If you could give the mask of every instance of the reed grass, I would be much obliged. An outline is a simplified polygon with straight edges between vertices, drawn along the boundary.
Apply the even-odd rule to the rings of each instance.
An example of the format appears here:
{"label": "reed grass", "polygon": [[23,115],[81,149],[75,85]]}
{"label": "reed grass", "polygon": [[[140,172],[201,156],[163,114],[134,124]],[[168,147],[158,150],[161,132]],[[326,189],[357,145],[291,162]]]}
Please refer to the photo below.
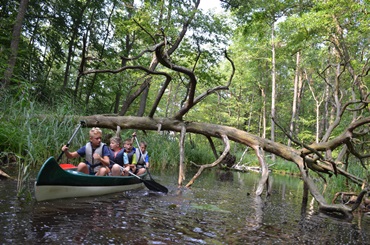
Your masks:
{"label": "reed grass", "polygon": [[30,174],[30,171],[38,167],[51,155],[56,155],[55,150],[61,148],[63,142],[67,142],[66,138],[70,133],[74,123],[72,117],[65,117],[69,114],[74,114],[73,108],[66,106],[62,107],[50,108],[41,107],[38,103],[31,101],[24,97],[20,97],[16,98],[9,96],[1,98],[0,105],[1,114],[0,119],[0,152],[3,156],[2,159],[6,162],[10,159],[9,155],[14,156],[11,159],[16,161],[18,167],[17,190],[19,197],[30,195],[28,186]]}

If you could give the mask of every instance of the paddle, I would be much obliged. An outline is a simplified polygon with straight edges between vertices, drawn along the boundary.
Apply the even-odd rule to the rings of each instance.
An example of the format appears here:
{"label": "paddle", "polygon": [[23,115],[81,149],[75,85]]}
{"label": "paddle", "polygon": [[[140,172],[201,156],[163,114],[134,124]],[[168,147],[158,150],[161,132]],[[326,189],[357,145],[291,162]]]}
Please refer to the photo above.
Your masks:
{"label": "paddle", "polygon": [[129,170],[129,174],[130,174],[141,180],[149,190],[160,192],[166,193],[166,194],[168,193],[168,189],[165,187],[161,185],[153,180],[145,180],[142,178],[136,175],[130,171]]}
{"label": "paddle", "polygon": [[[80,121],[80,122],[73,133],[73,134],[69,140],[66,145],[68,147],[71,143],[73,139],[77,133],[81,126],[85,125],[85,121]],[[62,163],[63,164],[58,164],[64,169],[66,169],[75,168],[77,167],[72,164]],[[61,159],[64,153],[64,151],[62,151],[59,156],[57,160],[58,163]]]}
{"label": "paddle", "polygon": [[[167,188],[163,186],[158,183],[157,183],[153,180],[146,180],[137,175],[136,175],[130,171],[128,171],[129,173],[130,174],[141,180],[148,189],[154,191],[166,193],[168,193],[168,189]],[[116,164],[114,161],[110,160],[110,162]]]}

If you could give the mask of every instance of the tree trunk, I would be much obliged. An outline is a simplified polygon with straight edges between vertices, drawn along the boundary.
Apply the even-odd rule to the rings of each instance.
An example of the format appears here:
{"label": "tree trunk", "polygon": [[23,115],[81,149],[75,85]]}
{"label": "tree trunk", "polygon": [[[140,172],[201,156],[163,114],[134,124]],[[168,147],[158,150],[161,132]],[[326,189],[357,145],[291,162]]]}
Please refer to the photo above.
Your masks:
{"label": "tree trunk", "polygon": [[[298,51],[296,55],[296,68],[294,82],[293,105],[292,103],[292,115],[290,123],[290,127],[289,133],[292,138],[295,131],[295,122],[297,111],[298,92],[298,88],[300,69],[300,52]],[[291,141],[289,138],[288,142],[288,146],[291,146]]]}
{"label": "tree trunk", "polygon": [[[274,117],[275,119],[276,109],[275,105],[276,99],[276,74],[275,67],[276,69],[275,50],[275,34],[274,30],[275,24],[274,22],[271,27],[271,33],[272,53],[272,83],[271,102],[271,118],[272,116],[271,125],[271,140],[274,141],[275,141],[275,125],[273,119]],[[272,160],[274,163],[276,159],[276,155],[272,155]]]}
{"label": "tree trunk", "polygon": [[10,81],[13,75],[13,73],[17,58],[18,50],[21,34],[22,24],[24,19],[28,4],[29,0],[21,0],[19,5],[18,12],[15,23],[13,29],[11,44],[10,49],[11,53],[8,62],[7,69],[5,70],[4,77],[2,80],[2,85],[1,83],[0,89],[2,88],[6,88],[10,83]]}
{"label": "tree trunk", "polygon": [[325,97],[325,91],[323,91],[321,98],[317,98],[319,97],[315,94],[314,88],[310,85],[315,83],[312,81],[311,77],[309,77],[308,71],[305,72],[306,76],[306,80],[307,82],[313,98],[315,102],[316,123],[316,131],[315,142],[317,143],[319,142],[320,124],[320,107]]}
{"label": "tree trunk", "polygon": [[185,167],[184,163],[185,155],[185,141],[186,131],[186,127],[183,126],[181,130],[179,145],[180,151],[179,169],[179,173],[178,184],[180,186],[182,186],[182,183],[185,179]]}
{"label": "tree trunk", "polygon": [[266,114],[266,96],[265,92],[263,88],[260,88],[263,103],[262,108],[262,112],[260,117],[261,119],[261,123],[258,125],[261,125],[259,132],[263,131],[262,132],[261,134],[260,132],[261,137],[266,138],[266,129],[267,125]]}
{"label": "tree trunk", "polygon": [[[137,115],[138,116],[143,116],[145,112],[146,105],[149,92],[150,84],[153,78],[149,77],[144,82],[146,85],[143,91],[141,96],[139,109]],[[158,64],[158,62],[155,55],[153,55],[151,63],[149,67],[149,70],[154,71],[156,68]]]}
{"label": "tree trunk", "polygon": [[[110,35],[111,19],[114,13],[114,11],[116,6],[117,5],[113,4],[110,14],[108,18],[106,30],[106,33],[103,40],[103,43],[99,52],[99,56],[95,59],[99,61],[99,63],[97,66],[98,70],[101,65],[101,60],[103,60],[106,46]],[[92,77],[91,83],[87,88],[85,100],[85,108],[87,109],[88,107],[91,95],[94,91],[95,83],[97,79],[97,74],[94,74],[93,79]],[[90,22],[84,36],[84,48],[87,49],[86,45],[85,45],[87,37],[88,37],[91,30],[92,25],[93,25],[95,9],[91,14],[90,18]],[[83,49],[81,65],[82,63],[82,68],[80,68],[80,74],[83,72],[86,61],[85,56],[85,49],[84,51]],[[78,84],[79,78],[77,78],[76,83],[76,89],[78,88]]]}
{"label": "tree trunk", "polygon": [[78,26],[75,26],[72,31],[72,35],[68,45],[68,53],[67,57],[66,66],[64,74],[63,84],[62,87],[62,91],[65,91],[66,87],[67,89],[68,83],[70,70],[71,62],[73,55],[73,49],[76,37],[77,37],[77,34]]}

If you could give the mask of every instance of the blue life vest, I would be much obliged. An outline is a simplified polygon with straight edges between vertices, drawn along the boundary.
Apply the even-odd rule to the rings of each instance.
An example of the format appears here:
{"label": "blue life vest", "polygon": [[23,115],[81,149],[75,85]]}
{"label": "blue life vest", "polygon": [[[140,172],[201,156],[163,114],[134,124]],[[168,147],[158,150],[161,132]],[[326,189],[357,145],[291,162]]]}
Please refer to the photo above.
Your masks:
{"label": "blue life vest", "polygon": [[115,152],[111,150],[110,160],[111,160],[110,164],[110,168],[116,163],[120,165],[120,166],[124,166],[125,162],[124,164],[124,158],[125,150],[123,147],[117,154],[115,157]]}
{"label": "blue life vest", "polygon": [[133,149],[130,153],[126,152],[127,156],[128,156],[129,164],[132,164],[133,160],[133,155],[135,154],[135,150]]}

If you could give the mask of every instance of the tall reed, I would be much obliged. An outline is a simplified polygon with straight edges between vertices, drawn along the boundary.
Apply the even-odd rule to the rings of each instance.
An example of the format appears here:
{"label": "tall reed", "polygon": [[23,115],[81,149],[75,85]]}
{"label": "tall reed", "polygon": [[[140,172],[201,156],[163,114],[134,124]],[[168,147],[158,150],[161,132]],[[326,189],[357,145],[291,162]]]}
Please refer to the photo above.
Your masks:
{"label": "tall reed", "polygon": [[56,149],[60,149],[62,145],[67,139],[74,127],[75,121],[70,115],[74,115],[74,109],[66,105],[54,108],[43,106],[22,96],[16,98],[9,96],[1,98],[0,103],[0,153],[15,156],[11,158],[15,160],[18,167],[17,187],[18,197],[29,196],[30,189],[28,186],[31,171],[39,167],[48,157],[57,155]]}

